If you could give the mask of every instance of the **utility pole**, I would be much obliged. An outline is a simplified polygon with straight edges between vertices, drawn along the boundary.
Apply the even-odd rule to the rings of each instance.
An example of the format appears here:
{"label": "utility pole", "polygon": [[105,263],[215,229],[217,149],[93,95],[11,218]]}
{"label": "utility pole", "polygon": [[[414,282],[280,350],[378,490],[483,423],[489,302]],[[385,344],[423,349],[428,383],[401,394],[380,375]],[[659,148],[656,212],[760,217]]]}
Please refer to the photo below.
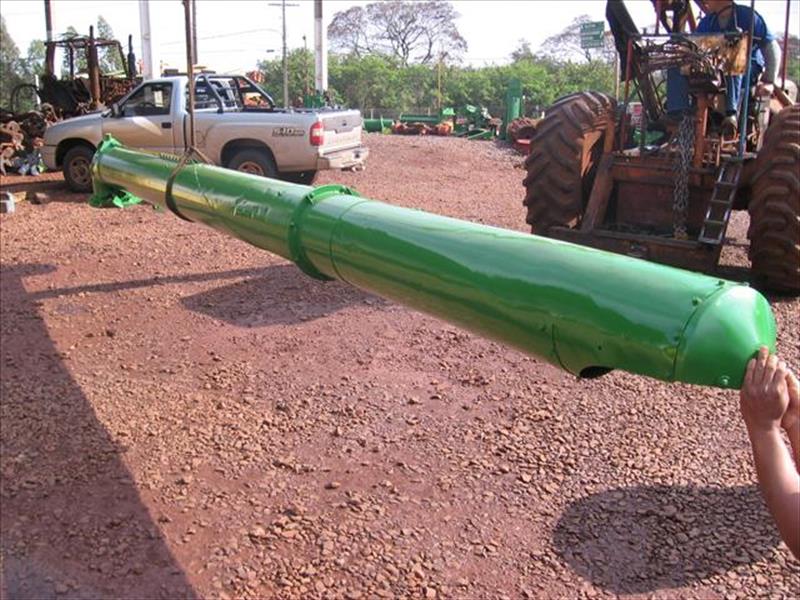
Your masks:
{"label": "utility pole", "polygon": [[53,40],[52,22],[51,1],[49,0],[44,0],[45,11],[46,29],[46,42],[52,42]]}
{"label": "utility pole", "polygon": [[269,3],[269,6],[280,6],[282,10],[282,35],[283,57],[283,91],[284,107],[289,108],[288,68],[287,42],[286,25],[286,7],[299,7],[299,4],[287,4],[285,0],[281,0],[281,3]]}
{"label": "utility pole", "polygon": [[191,0],[191,12],[192,46],[192,56],[193,64],[196,65],[198,64],[198,55],[197,32],[197,23],[196,4],[196,0]]}
{"label": "utility pole", "polygon": [[149,0],[139,0],[139,11],[140,29],[142,48],[142,76],[145,80],[154,78],[154,72],[153,68],[154,64],[152,48],[152,38],[149,5]]}
{"label": "utility pole", "polygon": [[[52,43],[46,44],[45,67],[44,72],[49,75],[55,75],[55,47]],[[52,19],[51,4],[50,0],[44,0],[46,28],[46,42],[53,42],[53,34]]]}
{"label": "utility pole", "polygon": [[303,35],[304,52],[303,56],[304,68],[304,102],[306,97],[309,93],[309,72],[307,44],[307,40],[306,35]]}
{"label": "utility pole", "polygon": [[327,50],[327,45],[326,32],[323,22],[323,17],[322,0],[315,0],[314,4],[315,22],[315,90],[317,95],[321,97],[328,87]]}

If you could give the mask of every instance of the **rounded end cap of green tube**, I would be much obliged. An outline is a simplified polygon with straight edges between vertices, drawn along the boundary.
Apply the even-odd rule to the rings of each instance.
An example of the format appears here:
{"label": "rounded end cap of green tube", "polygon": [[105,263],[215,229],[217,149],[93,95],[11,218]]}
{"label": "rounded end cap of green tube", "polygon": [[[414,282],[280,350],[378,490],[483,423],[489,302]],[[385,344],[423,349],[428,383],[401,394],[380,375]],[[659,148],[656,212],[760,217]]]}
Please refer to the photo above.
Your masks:
{"label": "rounded end cap of green tube", "polygon": [[723,388],[740,389],[748,360],[756,355],[760,346],[766,346],[775,352],[776,328],[774,317],[768,302],[760,293],[744,285],[724,287],[705,299],[697,302],[697,309],[692,315],[684,331],[675,361],[674,380]]}

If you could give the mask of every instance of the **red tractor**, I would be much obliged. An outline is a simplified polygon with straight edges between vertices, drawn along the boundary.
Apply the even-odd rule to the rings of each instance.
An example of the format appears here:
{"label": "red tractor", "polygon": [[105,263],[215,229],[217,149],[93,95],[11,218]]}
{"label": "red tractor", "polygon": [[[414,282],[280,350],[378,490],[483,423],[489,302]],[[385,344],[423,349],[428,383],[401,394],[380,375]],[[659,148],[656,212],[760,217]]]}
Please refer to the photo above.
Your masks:
{"label": "red tractor", "polygon": [[[789,293],[800,293],[800,105],[795,104],[796,86],[783,80],[770,97],[757,97],[753,89],[743,103],[738,130],[725,129],[724,107],[727,75],[747,73],[752,41],[748,32],[696,35],[691,3],[678,0],[654,0],[660,23],[668,32],[663,35],[640,35],[621,1],[608,0],[607,14],[621,58],[626,89],[632,85],[642,104],[642,123],[635,129],[627,118],[628,92],[623,107],[607,94],[586,91],[562,98],[549,108],[537,127],[526,162],[526,218],[534,233],[702,272],[715,272],[732,210],[750,211],[749,250],[753,280],[768,288]],[[669,119],[665,108],[667,70],[677,69],[687,80],[692,107],[678,121]]]}

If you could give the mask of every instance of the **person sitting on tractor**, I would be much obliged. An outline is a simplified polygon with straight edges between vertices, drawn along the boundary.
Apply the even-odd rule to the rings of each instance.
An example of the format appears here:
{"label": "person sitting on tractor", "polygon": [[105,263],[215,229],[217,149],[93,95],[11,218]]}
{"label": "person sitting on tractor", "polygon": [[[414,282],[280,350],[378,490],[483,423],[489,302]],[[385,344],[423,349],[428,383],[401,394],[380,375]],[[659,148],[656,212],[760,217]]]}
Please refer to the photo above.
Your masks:
{"label": "person sitting on tractor", "polygon": [[[747,7],[738,5],[731,0],[700,0],[706,14],[699,22],[695,33],[703,34],[733,32],[742,32],[748,34],[753,20],[753,37],[751,59],[751,86],[755,86],[757,96],[769,96],[773,91],[781,56],[780,48],[761,15]],[[726,75],[725,117],[721,125],[724,131],[736,132],[737,127],[737,114],[741,104],[744,77],[740,75]],[[677,69],[670,69],[668,73],[668,85],[667,112],[671,115],[680,115],[689,108],[689,98],[688,81]]]}

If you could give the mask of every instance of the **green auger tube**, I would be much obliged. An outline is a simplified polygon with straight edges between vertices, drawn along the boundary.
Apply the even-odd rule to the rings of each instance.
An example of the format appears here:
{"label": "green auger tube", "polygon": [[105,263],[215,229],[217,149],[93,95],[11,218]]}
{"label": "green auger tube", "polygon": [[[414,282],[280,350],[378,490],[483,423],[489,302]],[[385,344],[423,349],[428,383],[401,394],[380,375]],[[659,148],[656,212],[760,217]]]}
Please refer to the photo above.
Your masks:
{"label": "green auger tube", "polygon": [[767,299],[748,286],[565,242],[439,216],[363,198],[344,186],[330,185],[313,188],[192,162],[178,170],[175,157],[129,150],[108,136],[97,150],[92,167],[96,204],[108,204],[108,199],[125,192],[170,210],[185,220],[203,223],[294,262],[306,274],[321,279],[338,279],[514,347],[586,378],[619,369],[664,380],[727,388],[740,388],[747,362],[762,344],[775,349],[775,322]]}
{"label": "green auger tube", "polygon": [[367,118],[363,119],[363,125],[364,131],[369,132],[381,132],[386,129],[391,127],[393,122],[392,120],[387,118],[380,117],[378,118]]}

